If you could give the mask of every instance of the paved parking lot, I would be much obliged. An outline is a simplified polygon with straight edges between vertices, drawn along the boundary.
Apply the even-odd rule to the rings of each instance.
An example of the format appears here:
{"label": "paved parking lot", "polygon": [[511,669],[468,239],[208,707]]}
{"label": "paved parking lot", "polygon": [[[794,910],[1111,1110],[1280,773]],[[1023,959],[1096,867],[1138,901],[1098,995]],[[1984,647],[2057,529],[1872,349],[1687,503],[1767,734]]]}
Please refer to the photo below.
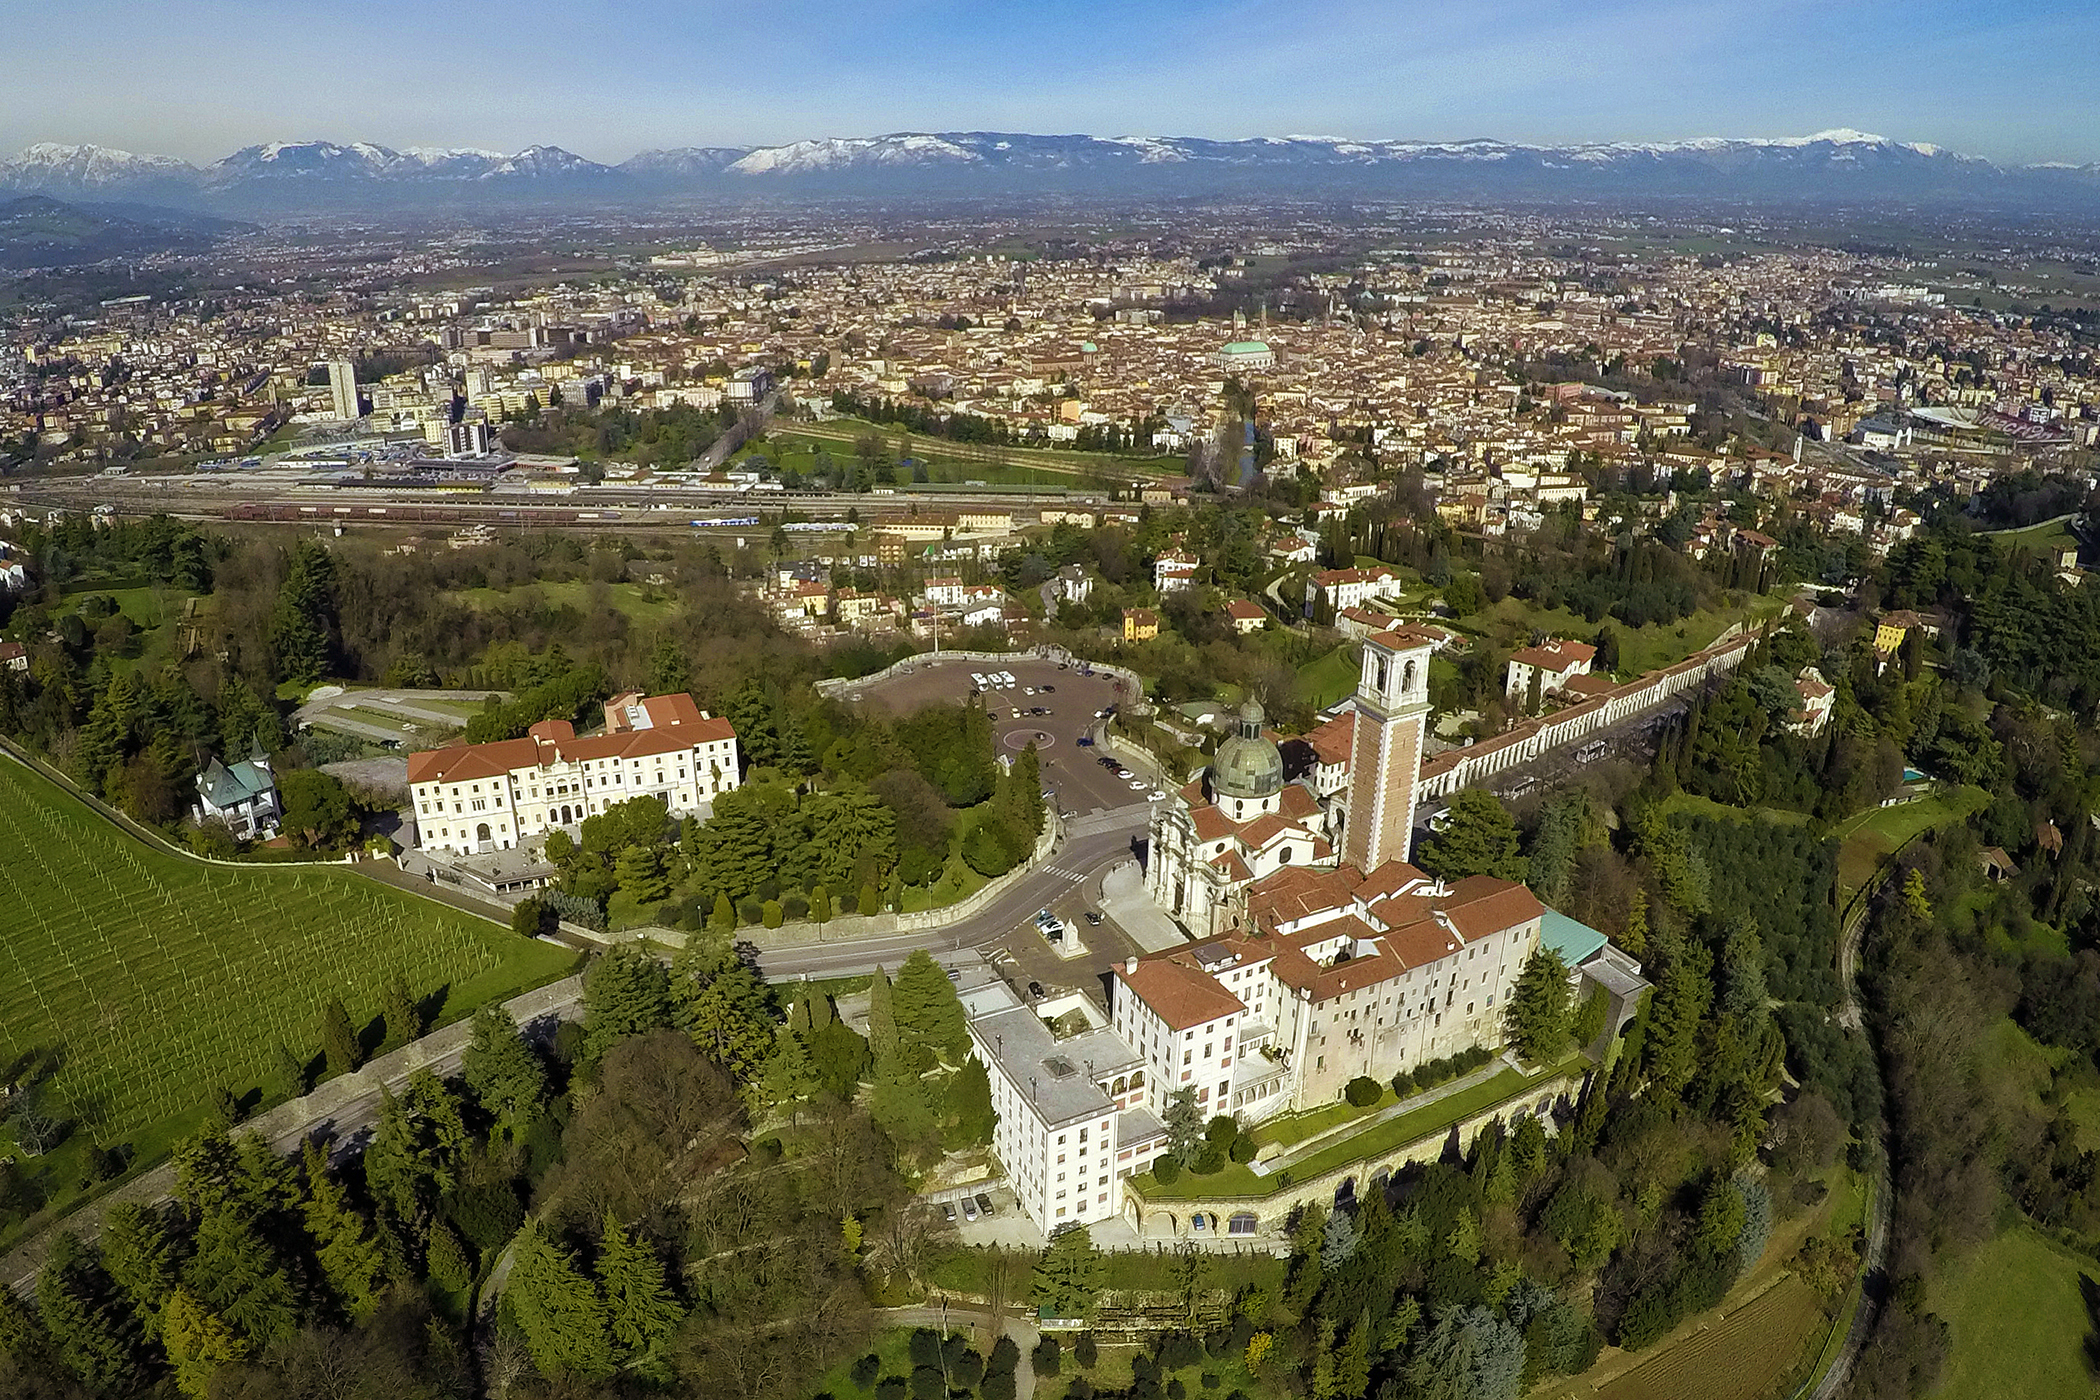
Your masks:
{"label": "paved parking lot", "polygon": [[[973,672],[988,674],[994,669],[1012,673],[1016,683],[988,691],[980,698],[995,724],[995,741],[1007,752],[1019,753],[1032,740],[1037,746],[1045,787],[1056,794],[1059,810],[1080,817],[1143,802],[1145,796],[1098,763],[1097,750],[1079,742],[1097,728],[1096,712],[1128,700],[1116,678],[1034,659],[1010,658],[997,664],[926,659],[913,672],[848,692],[848,701],[879,705],[897,715],[909,714],[927,704],[969,701]],[[1026,713],[1035,707],[1049,712],[1039,716]]]}

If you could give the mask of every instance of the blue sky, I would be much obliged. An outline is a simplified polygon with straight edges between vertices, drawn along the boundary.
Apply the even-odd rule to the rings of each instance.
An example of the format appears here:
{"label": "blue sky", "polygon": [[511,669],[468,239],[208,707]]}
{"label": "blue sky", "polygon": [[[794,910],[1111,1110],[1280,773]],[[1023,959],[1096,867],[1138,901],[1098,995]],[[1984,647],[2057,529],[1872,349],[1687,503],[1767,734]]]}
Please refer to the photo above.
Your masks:
{"label": "blue sky", "polygon": [[1095,0],[1018,4],[930,0],[777,0],[764,4],[658,0],[363,0],[74,0],[17,7],[5,24],[12,56],[0,94],[0,152],[38,140],[89,141],[205,161],[268,138],[516,148],[544,141],[611,163],[649,146],[763,143],[900,130],[978,129],[1229,137],[1286,134],[1561,141],[1793,135],[1845,126],[2007,161],[2100,159],[2100,3],[1804,0]]}

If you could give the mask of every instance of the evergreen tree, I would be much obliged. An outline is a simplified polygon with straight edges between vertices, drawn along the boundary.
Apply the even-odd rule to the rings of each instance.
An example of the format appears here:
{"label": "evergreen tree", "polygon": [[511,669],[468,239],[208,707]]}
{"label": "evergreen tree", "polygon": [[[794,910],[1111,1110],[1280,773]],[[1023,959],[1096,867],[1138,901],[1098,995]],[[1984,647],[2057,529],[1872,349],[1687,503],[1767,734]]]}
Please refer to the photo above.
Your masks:
{"label": "evergreen tree", "polygon": [[1527,958],[1505,1009],[1504,1026],[1509,1043],[1531,1065],[1546,1065],[1555,1062],[1566,1050],[1571,1028],[1567,967],[1555,951],[1542,945]]}
{"label": "evergreen tree", "polygon": [[1359,1317],[1351,1326],[1337,1351],[1334,1369],[1339,1394],[1353,1397],[1367,1395],[1372,1362],[1372,1326],[1369,1312],[1367,1308],[1360,1311]]}
{"label": "evergreen tree", "polygon": [[407,1044],[422,1034],[422,1016],[416,1000],[405,979],[397,973],[389,977],[382,990],[382,1010],[387,1044],[396,1047]]}
{"label": "evergreen tree", "polygon": [[272,1087],[276,1093],[288,1099],[303,1096],[307,1091],[306,1068],[281,1041],[275,1044],[272,1057]]}
{"label": "evergreen tree", "polygon": [[605,1217],[596,1272],[604,1294],[608,1327],[616,1360],[631,1366],[658,1354],[685,1314],[670,1290],[663,1261],[644,1239],[629,1235],[608,1211]]}
{"label": "evergreen tree", "polygon": [[790,1033],[779,1036],[773,1056],[766,1062],[761,1083],[765,1097],[770,1103],[789,1110],[792,1119],[797,1113],[800,1101],[816,1091],[819,1086],[816,1070],[801,1038]]}
{"label": "evergreen tree", "polygon": [[1100,1283],[1104,1264],[1087,1227],[1081,1226],[1055,1236],[1036,1265],[1033,1280],[1033,1300],[1050,1316],[1071,1317],[1085,1316],[1091,1311]]}
{"label": "evergreen tree", "polygon": [[809,916],[812,921],[821,924],[829,922],[833,915],[833,910],[830,892],[826,885],[819,883],[811,891]]}
{"label": "evergreen tree", "polygon": [[898,1058],[885,1062],[878,1061],[875,1078],[868,1102],[870,1116],[898,1148],[907,1155],[917,1156],[936,1147],[937,1119],[925,1081]]}
{"label": "evergreen tree", "polygon": [[654,847],[635,845],[626,848],[618,859],[615,877],[620,888],[640,905],[658,903],[668,897],[670,887],[661,855]]}
{"label": "evergreen tree", "polygon": [[669,975],[663,965],[636,943],[619,943],[601,957],[588,975],[585,986],[584,1059],[595,1064],[611,1046],[624,1038],[668,1026],[671,1012]]}
{"label": "evergreen tree", "polygon": [[506,1297],[535,1362],[544,1375],[601,1378],[614,1372],[605,1303],[590,1279],[578,1268],[569,1253],[547,1239],[536,1222],[528,1223],[516,1242]]}
{"label": "evergreen tree", "polygon": [[197,1229],[195,1252],[184,1270],[184,1283],[199,1301],[252,1343],[260,1347],[291,1335],[297,1328],[296,1292],[275,1251],[236,1208],[222,1207],[206,1211]]}
{"label": "evergreen tree", "polygon": [[717,892],[708,923],[708,931],[718,936],[726,936],[733,935],[737,926],[735,911],[727,893]]}
{"label": "evergreen tree", "polygon": [[878,965],[871,982],[868,1018],[868,1043],[877,1062],[884,1063],[895,1058],[900,1050],[900,1033],[894,1006],[894,988],[885,970]]}
{"label": "evergreen tree", "polygon": [[150,1338],[159,1335],[164,1304],[180,1279],[183,1244],[161,1211],[132,1202],[117,1202],[105,1213],[100,1241],[104,1267]]}
{"label": "evergreen tree", "polygon": [[967,1019],[952,980],[924,949],[915,949],[904,962],[894,985],[893,1007],[898,1037],[905,1046],[923,1045],[929,1053],[925,1058],[929,1064],[934,1053],[957,1063],[968,1051]]}
{"label": "evergreen tree", "polygon": [[1523,881],[1528,865],[1521,853],[1517,826],[1499,800],[1482,789],[1464,789],[1454,797],[1448,809],[1446,826],[1423,842],[1418,863],[1426,872],[1452,881],[1478,874],[1510,881]]}
{"label": "evergreen tree", "polygon": [[1204,1134],[1206,1123],[1192,1087],[1183,1087],[1169,1096],[1167,1111],[1162,1121],[1168,1136],[1168,1153],[1184,1167],[1192,1165],[1205,1147]]}
{"label": "evergreen tree", "polygon": [[725,941],[695,941],[678,955],[670,986],[677,1003],[675,1021],[703,1052],[732,1073],[742,1085],[758,1077],[775,1050],[779,1021],[768,985]]}
{"label": "evergreen tree", "polygon": [[166,1309],[165,1347],[179,1391],[195,1400],[207,1400],[212,1379],[223,1365],[245,1358],[250,1349],[242,1338],[186,1288],[177,1287],[169,1297]]}
{"label": "evergreen tree", "polygon": [[425,1240],[426,1271],[431,1281],[453,1295],[463,1295],[473,1282],[473,1265],[464,1246],[455,1233],[442,1221],[431,1221]]}
{"label": "evergreen tree", "polygon": [[364,1157],[366,1179],[373,1201],[395,1220],[407,1225],[419,1225],[434,1213],[437,1203],[458,1183],[458,1169],[470,1141],[455,1097],[427,1067],[413,1072],[404,1095],[399,1101],[383,1088],[379,1123]]}
{"label": "evergreen tree", "polygon": [[68,1229],[57,1236],[36,1282],[40,1317],[57,1356],[67,1368],[97,1395],[121,1395],[137,1387],[144,1367],[138,1348],[138,1327],[91,1248]]}
{"label": "evergreen tree", "polygon": [[957,1073],[950,1078],[944,1091],[944,1113],[951,1125],[948,1140],[951,1151],[974,1145],[989,1145],[999,1120],[991,1099],[988,1071],[980,1059],[973,1053]]}
{"label": "evergreen tree", "polygon": [[335,603],[335,575],[333,562],[326,548],[316,540],[301,540],[293,555],[290,571],[281,587],[271,622],[270,643],[279,676],[304,683],[313,683],[329,673],[334,659]]}
{"label": "evergreen tree", "polygon": [[362,1060],[357,1033],[340,997],[332,995],[323,1005],[321,1015],[321,1033],[325,1058],[330,1073],[339,1075],[354,1071]]}
{"label": "evergreen tree", "polygon": [[308,1233],[316,1244],[316,1256],[321,1272],[344,1313],[355,1321],[367,1317],[376,1304],[378,1285],[386,1269],[385,1251],[366,1218],[351,1205],[344,1189],[329,1171],[326,1152],[319,1142],[309,1138],[304,1149],[307,1191],[303,1214]]}
{"label": "evergreen tree", "polygon": [[510,1014],[500,1006],[484,1006],[475,1016],[470,1041],[462,1056],[461,1074],[479,1106],[495,1120],[498,1130],[514,1139],[539,1111],[547,1095],[546,1071],[538,1055],[526,1044]]}

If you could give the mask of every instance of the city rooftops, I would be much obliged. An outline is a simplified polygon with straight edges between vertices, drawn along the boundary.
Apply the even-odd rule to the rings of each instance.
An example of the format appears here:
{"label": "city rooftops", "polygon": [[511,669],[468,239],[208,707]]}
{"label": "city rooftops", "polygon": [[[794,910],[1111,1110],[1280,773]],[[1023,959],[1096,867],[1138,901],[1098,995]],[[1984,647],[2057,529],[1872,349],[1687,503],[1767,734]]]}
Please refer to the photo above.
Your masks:
{"label": "city rooftops", "polygon": [[1022,1094],[1029,1097],[1038,1115],[1049,1125],[1115,1112],[1115,1103],[1100,1083],[1144,1066],[1141,1057],[1119,1035],[1105,1028],[1092,1028],[1059,1038],[1033,1007],[1024,1007],[1002,983],[988,983],[972,990],[970,1031],[984,1053]]}

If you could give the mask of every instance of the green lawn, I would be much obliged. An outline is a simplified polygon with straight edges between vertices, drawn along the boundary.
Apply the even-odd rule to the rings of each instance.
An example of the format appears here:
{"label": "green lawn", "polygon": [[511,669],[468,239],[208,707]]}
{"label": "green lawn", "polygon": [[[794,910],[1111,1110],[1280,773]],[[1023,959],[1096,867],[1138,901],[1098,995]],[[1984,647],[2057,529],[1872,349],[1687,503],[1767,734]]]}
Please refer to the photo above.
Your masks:
{"label": "green lawn", "polygon": [[2037,552],[2060,547],[2076,547],[2078,543],[2068,520],[2059,520],[2015,530],[1987,532],[1995,542],[2009,549],[2022,548]]}
{"label": "green lawn", "polygon": [[521,605],[528,595],[537,594],[547,605],[590,611],[594,589],[606,588],[609,605],[635,622],[658,623],[678,610],[678,603],[663,591],[632,583],[600,584],[588,581],[538,582],[513,591],[484,588],[457,590],[445,596],[478,610]]}
{"label": "green lawn", "polygon": [[1940,1387],[1932,1394],[1951,1400],[2051,1400],[2092,1397],[2095,1387],[2080,1350],[2092,1328],[2080,1294],[2080,1273],[2100,1275],[2100,1265],[2061,1254],[2030,1229],[2020,1225],[1943,1268],[1929,1288],[1929,1307],[1949,1324],[1951,1350]]}
{"label": "green lawn", "polygon": [[1148,1200],[1193,1199],[1214,1196],[1269,1196],[1294,1180],[1303,1181],[1357,1161],[1370,1161],[1442,1130],[1502,1101],[1520,1097],[1538,1085],[1566,1073],[1579,1057],[1572,1057],[1559,1065],[1529,1074],[1508,1068],[1476,1085],[1343,1138],[1278,1173],[1261,1177],[1242,1164],[1229,1164],[1217,1173],[1203,1176],[1185,1173],[1169,1186],[1162,1186],[1147,1173],[1133,1177],[1133,1187]]}
{"label": "green lawn", "polygon": [[1631,628],[1614,618],[1595,625],[1567,608],[1544,609],[1513,595],[1492,606],[1458,620],[1460,629],[1487,639],[1493,645],[1504,649],[1524,645],[1532,631],[1582,638],[1592,637],[1601,625],[1609,625],[1620,642],[1619,672],[1631,677],[1675,663],[1708,646],[1730,625],[1776,615],[1785,601],[1761,596],[1748,597],[1741,607],[1704,609],[1677,622]]}
{"label": "green lawn", "polygon": [[1877,807],[1856,815],[1839,824],[1835,831],[1842,843],[1839,856],[1838,877],[1841,907],[1850,894],[1868,880],[1882,860],[1916,835],[1928,829],[1966,818],[1988,806],[1991,794],[1977,787],[1944,788],[1930,796],[1889,807]]}
{"label": "green lawn", "polygon": [[333,866],[226,868],[189,859],[137,841],[45,778],[9,758],[0,761],[0,938],[7,976],[0,983],[0,1053],[55,1063],[48,1090],[53,1108],[105,1142],[150,1141],[160,1120],[194,1111],[216,1084],[244,1095],[264,1087],[277,1043],[304,1059],[318,1053],[321,999],[339,994],[360,1027],[378,1015],[383,982],[397,973],[447,1022],[479,1004],[545,983],[568,972],[574,955],[554,946],[517,939],[502,927]]}
{"label": "green lawn", "polygon": [[1353,692],[1359,680],[1360,665],[1358,647],[1351,642],[1298,669],[1298,685],[1308,704],[1318,710],[1323,710],[1339,702]]}
{"label": "green lawn", "polygon": [[1665,799],[1661,806],[1666,813],[1690,815],[1739,821],[1762,820],[1784,825],[1803,825],[1810,819],[1807,813],[1766,807],[1752,808],[1732,807],[1703,796],[1678,790]]}

